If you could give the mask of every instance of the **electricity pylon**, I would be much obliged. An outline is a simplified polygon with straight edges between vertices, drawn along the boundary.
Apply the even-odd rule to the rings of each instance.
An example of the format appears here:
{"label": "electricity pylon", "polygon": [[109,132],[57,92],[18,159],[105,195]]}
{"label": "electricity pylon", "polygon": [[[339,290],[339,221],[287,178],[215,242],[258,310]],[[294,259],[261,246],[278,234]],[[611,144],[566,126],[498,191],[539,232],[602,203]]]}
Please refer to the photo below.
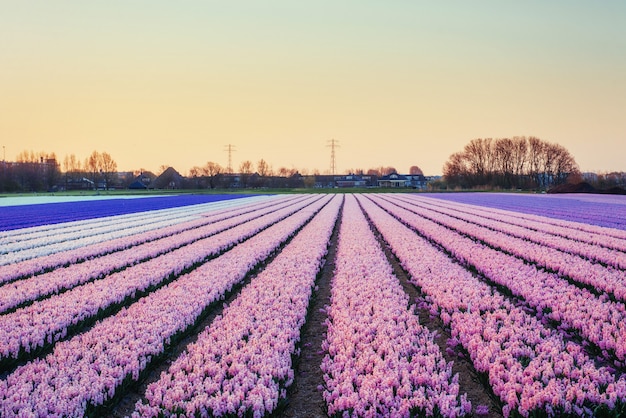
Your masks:
{"label": "electricity pylon", "polygon": [[330,167],[331,175],[335,175],[336,173],[336,154],[335,149],[340,147],[339,146],[339,141],[334,139],[332,139],[328,141],[328,145],[326,146],[331,148],[331,160]]}
{"label": "electricity pylon", "polygon": [[233,173],[232,164],[232,153],[236,150],[234,145],[230,144],[226,145],[224,150],[228,152],[228,163],[227,170],[228,174],[232,174]]}

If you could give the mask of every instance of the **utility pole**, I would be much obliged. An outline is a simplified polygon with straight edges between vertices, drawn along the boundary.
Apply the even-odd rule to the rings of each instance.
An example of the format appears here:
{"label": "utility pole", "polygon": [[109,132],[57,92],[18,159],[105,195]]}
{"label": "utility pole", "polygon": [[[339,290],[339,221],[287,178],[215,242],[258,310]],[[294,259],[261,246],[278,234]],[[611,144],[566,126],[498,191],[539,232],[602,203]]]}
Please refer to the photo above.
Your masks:
{"label": "utility pole", "polygon": [[335,175],[336,173],[336,156],[335,149],[340,147],[339,146],[339,141],[334,139],[332,139],[328,141],[328,145],[326,146],[331,148],[331,162],[330,167],[331,175]]}
{"label": "utility pole", "polygon": [[232,154],[235,150],[236,152],[235,146],[231,144],[229,144],[225,146],[225,151],[229,152],[228,153],[228,165],[227,170],[228,174],[232,174],[233,170],[232,169]]}

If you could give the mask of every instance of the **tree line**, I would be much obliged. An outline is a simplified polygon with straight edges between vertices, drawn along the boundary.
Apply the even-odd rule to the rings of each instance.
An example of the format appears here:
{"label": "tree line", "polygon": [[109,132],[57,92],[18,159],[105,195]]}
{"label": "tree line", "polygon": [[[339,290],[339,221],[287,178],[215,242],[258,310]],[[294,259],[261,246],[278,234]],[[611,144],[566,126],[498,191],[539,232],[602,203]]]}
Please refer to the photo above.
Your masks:
{"label": "tree line", "polygon": [[[239,165],[237,173],[241,179],[243,187],[291,187],[292,183],[283,181],[283,179],[289,179],[295,176],[311,176],[332,175],[329,173],[321,174],[318,169],[310,173],[306,170],[300,170],[293,168],[281,167],[275,171],[271,164],[261,158],[256,164],[249,160],[245,160]],[[196,179],[202,179],[206,183],[208,188],[215,188],[220,186],[220,178],[224,177],[228,173],[226,168],[215,162],[209,161],[203,166],[194,166],[189,171],[189,178]],[[351,168],[344,171],[344,174],[352,174],[362,176],[367,176],[382,177],[398,171],[394,167],[388,166],[381,166],[365,170],[363,169],[355,169]],[[409,168],[409,174],[414,175],[423,175],[423,171],[418,166],[414,165]],[[304,187],[311,186],[305,182]]]}
{"label": "tree line", "polygon": [[576,179],[580,179],[580,170],[574,158],[565,147],[533,137],[517,137],[510,138],[479,138],[471,140],[462,151],[453,153],[443,167],[443,174],[448,187],[468,189],[474,188],[529,189],[546,189]]}
{"label": "tree line", "polygon": [[109,153],[95,151],[82,161],[72,154],[65,157],[61,166],[55,153],[23,151],[16,158],[14,162],[3,161],[0,171],[0,191],[5,192],[30,191],[43,191],[52,190],[60,186],[67,190],[86,188],[94,188],[98,184],[107,189],[117,180],[117,164]]}
{"label": "tree line", "polygon": [[[580,170],[574,158],[565,147],[533,137],[516,136],[511,138],[479,138],[471,140],[460,152],[453,153],[443,166],[443,178],[434,184],[431,188],[456,189],[548,189],[568,182],[581,181]],[[139,177],[145,178],[143,174],[157,178],[154,174],[143,169],[121,174],[117,172],[117,164],[109,153],[94,151],[82,161],[72,154],[66,156],[60,164],[54,153],[24,151],[17,156],[15,163],[3,162],[0,171],[0,192],[29,191],[126,188]],[[256,164],[249,160],[244,161],[238,166],[236,187],[290,187],[313,187],[310,177],[322,175],[317,169],[310,173],[305,170],[281,167],[276,170],[265,159],[260,159]],[[204,166],[192,166],[187,177],[176,174],[180,178],[179,187],[208,189],[233,187],[233,174],[218,163],[208,161]],[[345,169],[345,174],[380,177],[399,171],[389,165],[366,169]],[[423,175],[422,170],[417,166],[411,166],[408,175]],[[169,167],[162,165],[160,175]]]}
{"label": "tree line", "polygon": [[[265,159],[260,159],[256,164],[249,160],[241,162],[236,173],[232,173],[225,167],[215,162],[209,161],[202,166],[195,166],[190,169],[187,176],[183,176],[166,165],[162,165],[156,174],[143,168],[119,174],[117,164],[111,155],[106,152],[93,151],[86,159],[77,158],[74,154],[67,155],[59,162],[55,153],[23,151],[16,158],[14,162],[3,161],[0,167],[0,192],[34,192],[64,190],[123,189],[127,188],[137,181],[144,182],[146,187],[166,188],[175,183],[175,188],[200,189],[209,189],[238,187],[249,188],[282,188],[315,187],[315,177],[325,176],[332,177],[330,173],[321,174],[317,169],[310,173],[306,170],[282,167],[275,169]],[[381,166],[368,169],[347,169],[345,173],[379,178],[397,171],[393,166]],[[422,169],[415,165],[410,167],[409,175],[423,175]],[[166,177],[155,183],[149,184],[162,174]]]}

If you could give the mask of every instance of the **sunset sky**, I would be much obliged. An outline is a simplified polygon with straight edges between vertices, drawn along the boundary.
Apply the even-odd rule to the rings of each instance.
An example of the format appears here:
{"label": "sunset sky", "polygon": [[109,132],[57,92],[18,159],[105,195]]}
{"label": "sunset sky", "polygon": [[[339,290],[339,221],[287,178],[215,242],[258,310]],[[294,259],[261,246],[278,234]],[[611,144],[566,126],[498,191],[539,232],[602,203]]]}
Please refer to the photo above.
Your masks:
{"label": "sunset sky", "polygon": [[235,170],[243,160],[266,160],[276,169],[282,167],[326,171],[330,166],[329,140],[337,139],[336,161],[338,171],[391,165],[403,173],[416,164],[428,175],[440,174],[447,158],[474,138],[532,135],[567,147],[584,171],[626,171],[626,1],[405,1],[171,1],[149,0],[113,1],[26,1],[0,0],[0,142],[9,161],[25,150],[55,152],[59,160],[72,153],[82,160],[95,150],[110,153],[120,170],[146,169],[154,171],[169,164],[185,175],[191,167],[211,161],[227,166],[226,144],[234,144],[233,163]]}

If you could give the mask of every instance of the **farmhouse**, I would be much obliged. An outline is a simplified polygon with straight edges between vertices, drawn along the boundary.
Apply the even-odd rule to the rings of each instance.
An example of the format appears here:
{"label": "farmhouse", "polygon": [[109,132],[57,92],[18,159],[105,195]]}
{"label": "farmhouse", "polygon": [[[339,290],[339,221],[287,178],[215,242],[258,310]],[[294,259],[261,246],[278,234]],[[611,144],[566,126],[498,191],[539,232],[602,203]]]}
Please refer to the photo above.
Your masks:
{"label": "farmhouse", "polygon": [[335,181],[337,188],[354,187],[367,187],[367,180],[362,176],[351,174],[345,176],[337,177]]}
{"label": "farmhouse", "polygon": [[401,175],[395,172],[388,175],[382,177],[378,179],[378,186],[384,188],[409,188],[422,189],[426,188],[427,180],[425,176],[421,175]]}
{"label": "farmhouse", "polygon": [[181,189],[184,181],[184,177],[172,167],[169,167],[161,173],[154,181],[154,187],[160,189]]}

